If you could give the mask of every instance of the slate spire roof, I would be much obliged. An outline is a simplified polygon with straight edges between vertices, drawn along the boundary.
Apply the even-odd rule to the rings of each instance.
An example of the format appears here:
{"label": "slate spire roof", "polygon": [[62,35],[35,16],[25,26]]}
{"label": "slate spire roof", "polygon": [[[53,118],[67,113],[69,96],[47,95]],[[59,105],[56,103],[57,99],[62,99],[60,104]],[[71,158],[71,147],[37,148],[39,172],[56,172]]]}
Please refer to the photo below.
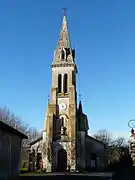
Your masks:
{"label": "slate spire roof", "polygon": [[58,42],[57,48],[55,49],[69,48],[71,48],[70,40],[68,30],[68,26],[66,18],[66,14],[64,14],[61,28],[60,35]]}

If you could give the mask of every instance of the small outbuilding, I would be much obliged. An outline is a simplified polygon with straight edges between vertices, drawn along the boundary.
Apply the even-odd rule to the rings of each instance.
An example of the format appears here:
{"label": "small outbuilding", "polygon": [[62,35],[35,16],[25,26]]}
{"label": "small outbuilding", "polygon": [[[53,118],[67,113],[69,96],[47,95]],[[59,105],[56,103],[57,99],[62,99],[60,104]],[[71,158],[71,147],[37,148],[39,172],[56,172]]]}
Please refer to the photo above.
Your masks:
{"label": "small outbuilding", "polygon": [[8,179],[12,178],[14,179],[18,176],[19,176],[21,160],[20,156],[22,143],[22,139],[27,139],[28,137],[24,134],[20,132],[14,128],[8,125],[1,121],[0,122],[0,179]]}

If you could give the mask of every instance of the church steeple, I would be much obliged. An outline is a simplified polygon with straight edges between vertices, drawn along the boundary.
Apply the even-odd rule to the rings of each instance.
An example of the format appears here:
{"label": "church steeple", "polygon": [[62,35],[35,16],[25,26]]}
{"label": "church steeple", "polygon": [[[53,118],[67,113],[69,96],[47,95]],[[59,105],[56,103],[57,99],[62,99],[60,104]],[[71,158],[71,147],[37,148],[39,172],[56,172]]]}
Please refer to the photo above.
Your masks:
{"label": "church steeple", "polygon": [[58,41],[57,49],[67,48],[71,48],[70,40],[68,30],[68,26],[66,18],[66,14],[64,13],[62,24],[61,30],[60,33],[60,37]]}
{"label": "church steeple", "polygon": [[52,66],[53,65],[65,64],[74,64],[75,52],[76,51],[72,50],[68,31],[68,26],[66,18],[66,14],[64,12],[63,18],[60,34],[60,35],[57,46],[54,53],[54,58]]}
{"label": "church steeple", "polygon": [[[76,148],[72,150],[68,150],[68,147],[73,146],[71,147],[76,147],[76,123],[77,100],[76,79],[77,69],[74,61],[75,55],[75,51],[71,47],[66,16],[64,13],[63,17],[62,26],[60,32],[60,36],[56,48],[52,65],[52,83],[50,99],[48,106],[48,111],[47,111],[45,128],[46,132],[46,138],[50,137],[54,144],[56,140],[59,139],[62,148],[63,147],[67,152],[67,157],[69,161],[65,160],[67,161],[72,169],[76,169]],[[56,156],[52,156],[52,160],[53,164],[52,169],[57,168],[58,168],[57,158],[54,157]],[[70,161],[71,159],[70,154],[74,154],[75,158],[74,157],[72,161]],[[46,153],[46,157],[48,157],[48,148],[45,149],[47,149]],[[50,167],[49,160],[47,163],[48,167]],[[69,163],[72,162],[72,164]]]}

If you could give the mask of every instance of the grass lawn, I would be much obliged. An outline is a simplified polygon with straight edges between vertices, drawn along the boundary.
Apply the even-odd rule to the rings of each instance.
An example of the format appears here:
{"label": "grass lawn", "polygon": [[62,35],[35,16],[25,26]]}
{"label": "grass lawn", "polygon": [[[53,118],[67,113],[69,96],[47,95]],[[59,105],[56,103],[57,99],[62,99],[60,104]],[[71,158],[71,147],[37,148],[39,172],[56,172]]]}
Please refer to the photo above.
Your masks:
{"label": "grass lawn", "polygon": [[45,174],[45,173],[38,171],[34,172],[26,172],[20,173],[20,176],[24,176],[35,175],[39,175],[43,174],[41,175]]}

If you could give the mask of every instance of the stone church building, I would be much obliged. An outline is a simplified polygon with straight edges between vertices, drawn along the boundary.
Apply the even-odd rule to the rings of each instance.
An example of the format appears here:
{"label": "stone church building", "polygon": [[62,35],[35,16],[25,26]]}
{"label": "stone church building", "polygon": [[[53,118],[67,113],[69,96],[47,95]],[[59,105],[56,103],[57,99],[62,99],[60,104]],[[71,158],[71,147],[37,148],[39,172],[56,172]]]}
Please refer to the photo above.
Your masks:
{"label": "stone church building", "polygon": [[80,171],[89,170],[93,168],[98,170],[103,168],[106,163],[106,150],[105,145],[88,135],[88,130],[89,128],[87,115],[83,113],[83,110],[81,100],[77,106],[77,93],[76,84],[77,66],[75,62],[75,51],[76,50],[72,49],[68,31],[68,27],[65,13],[63,19],[60,35],[57,46],[54,53],[54,58],[51,66],[52,72],[52,83],[50,99],[48,105],[46,112],[44,128],[42,137],[31,143],[31,150],[36,152],[37,158],[37,162],[41,157],[43,164],[43,168],[49,171],[65,171],[68,169],[74,171]]}

